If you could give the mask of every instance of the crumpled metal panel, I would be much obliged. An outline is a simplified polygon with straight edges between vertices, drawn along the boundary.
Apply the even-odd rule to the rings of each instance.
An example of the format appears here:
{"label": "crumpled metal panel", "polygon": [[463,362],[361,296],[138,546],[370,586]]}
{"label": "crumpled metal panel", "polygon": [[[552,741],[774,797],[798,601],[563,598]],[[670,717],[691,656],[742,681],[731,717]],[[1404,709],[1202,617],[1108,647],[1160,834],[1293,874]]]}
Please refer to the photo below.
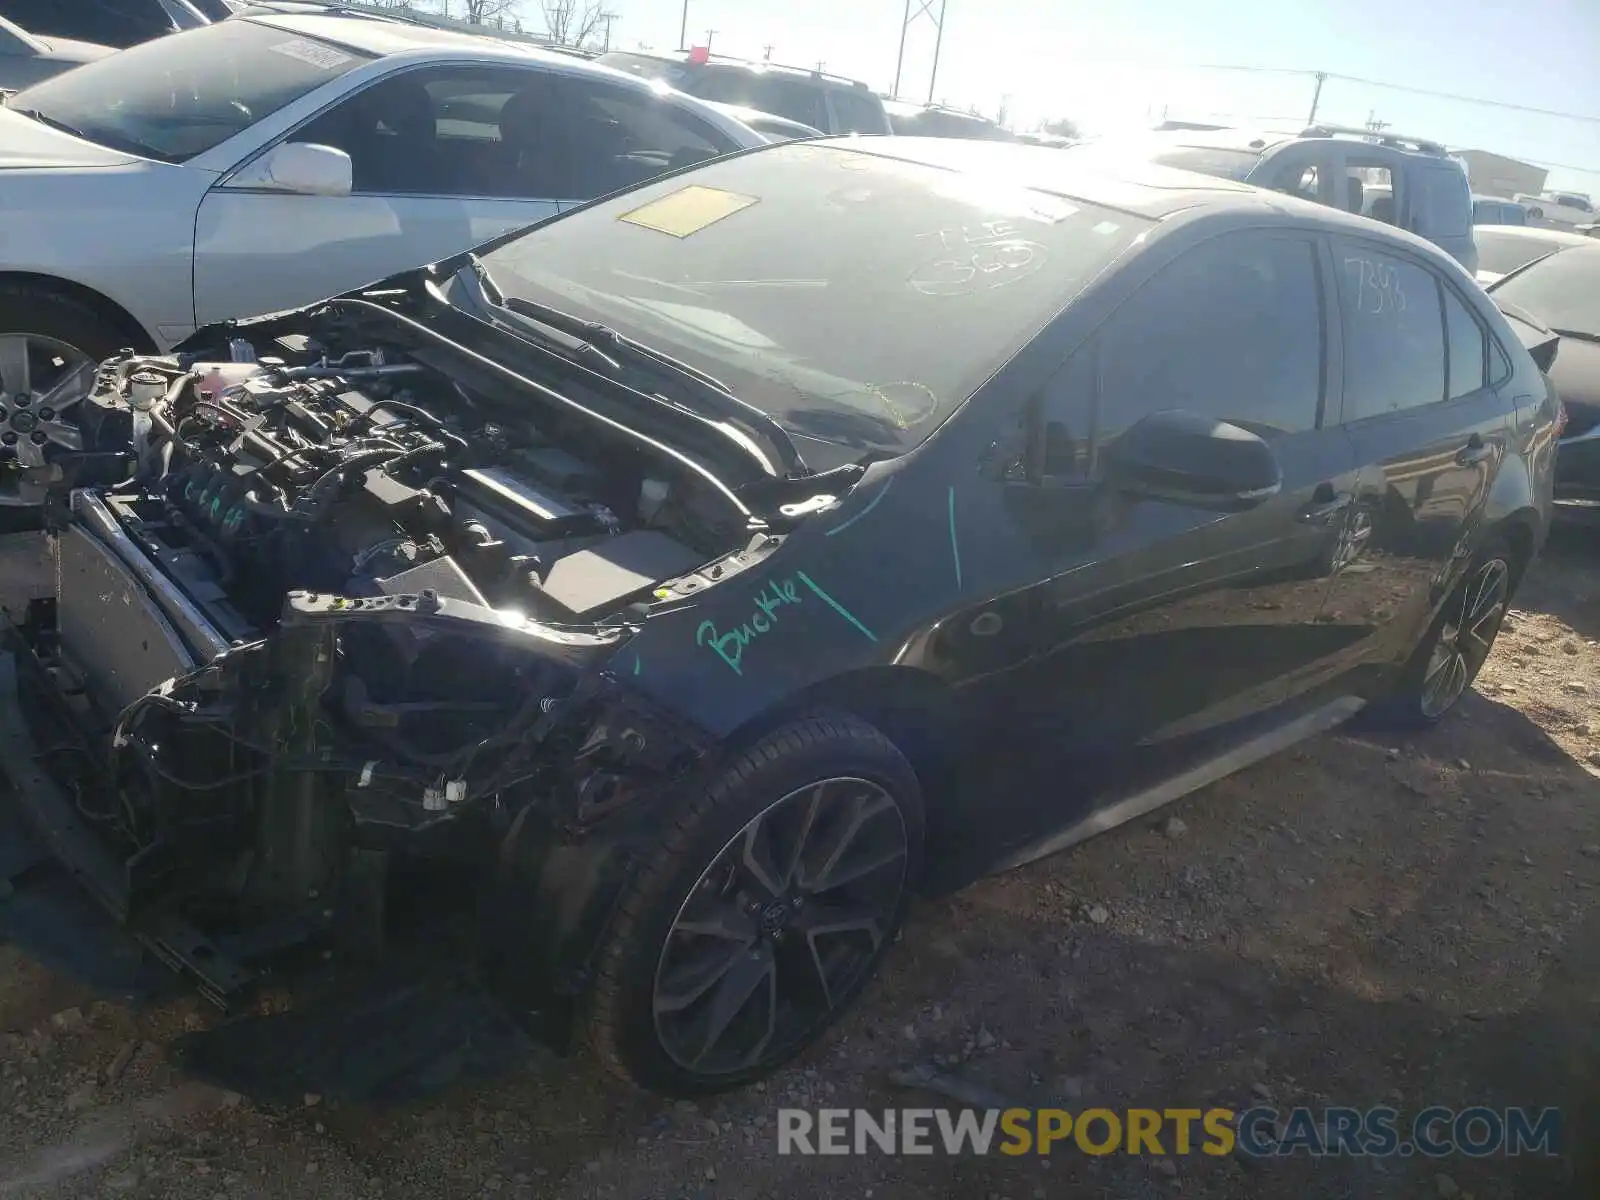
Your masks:
{"label": "crumpled metal panel", "polygon": [[56,617],[64,653],[86,675],[93,697],[110,712],[118,711],[167,679],[190,670],[194,664],[186,645],[131,570],[100,542],[78,526],[69,526],[56,539],[58,593]]}

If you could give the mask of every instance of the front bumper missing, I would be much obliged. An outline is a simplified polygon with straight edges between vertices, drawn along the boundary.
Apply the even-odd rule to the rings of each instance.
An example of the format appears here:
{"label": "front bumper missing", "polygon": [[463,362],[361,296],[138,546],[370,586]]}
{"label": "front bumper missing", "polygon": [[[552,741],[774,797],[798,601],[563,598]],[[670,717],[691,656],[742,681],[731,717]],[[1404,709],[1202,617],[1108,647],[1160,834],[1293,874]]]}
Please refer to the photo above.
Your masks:
{"label": "front bumper missing", "polygon": [[[36,743],[24,715],[24,685],[36,715],[54,696],[54,684],[15,629],[10,629],[0,656],[0,774],[10,783],[13,803],[50,854],[94,900],[148,952],[168,967],[192,978],[205,998],[226,1012],[255,979],[255,974],[231,958],[171,910],[159,905],[135,916],[128,864],[119,860],[89,826],[65,788],[41,766],[49,752],[74,749],[70,743],[47,750]],[[59,710],[51,715],[64,725],[70,716]]]}

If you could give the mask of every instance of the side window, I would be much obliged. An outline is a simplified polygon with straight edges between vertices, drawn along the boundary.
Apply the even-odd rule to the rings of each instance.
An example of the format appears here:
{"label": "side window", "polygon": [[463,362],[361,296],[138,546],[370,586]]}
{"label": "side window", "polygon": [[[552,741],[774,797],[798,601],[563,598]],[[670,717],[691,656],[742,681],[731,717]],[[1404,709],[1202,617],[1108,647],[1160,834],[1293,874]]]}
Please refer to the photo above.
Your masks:
{"label": "side window", "polygon": [[387,78],[353,95],[292,135],[292,141],[324,143],[345,151],[352,159],[353,191],[359,194],[510,195],[500,123],[501,114],[520,87],[538,77],[529,72],[499,70],[442,68],[407,72]]}
{"label": "side window", "polygon": [[1443,287],[1448,357],[1448,398],[1455,399],[1482,390],[1486,385],[1486,349],[1484,333],[1477,320],[1451,289]]}
{"label": "side window", "polygon": [[1161,410],[1186,409],[1233,422],[1269,437],[1313,429],[1318,421],[1323,375],[1323,319],[1314,245],[1296,236],[1249,233],[1219,237],[1183,255],[1150,280],[1116,312],[1101,332],[1098,424],[1103,437],[1113,437],[1146,415]]}
{"label": "side window", "polygon": [[1096,348],[1092,341],[1076,352],[1043,389],[1040,404],[1037,459],[1040,473],[1049,481],[1072,482],[1086,480],[1091,473],[1095,431],[1094,413]]}
{"label": "side window", "polygon": [[1363,214],[1372,219],[1395,224],[1394,184],[1392,172],[1386,167],[1367,165],[1349,165],[1344,183],[1345,195],[1340,199],[1346,211]]}
{"label": "side window", "polygon": [[1468,234],[1472,221],[1469,185],[1463,172],[1457,166],[1441,163],[1419,165],[1412,175],[1414,180],[1413,205],[1416,216],[1416,232],[1429,237],[1452,237]]}
{"label": "side window", "polygon": [[1507,381],[1512,373],[1512,367],[1511,362],[1503,347],[1495,340],[1491,338],[1488,343],[1490,353],[1489,372],[1489,378],[1491,386],[1499,387]]}
{"label": "side window", "polygon": [[841,87],[830,90],[829,97],[837,117],[837,127],[832,132],[843,134],[877,135],[888,132],[884,112],[867,93]]}
{"label": "side window", "polygon": [[354,190],[358,193],[466,196],[537,200],[590,199],[729,150],[716,132],[664,98],[592,83],[563,73],[489,68],[442,68],[402,73],[362,91],[302,129],[293,140],[321,142],[345,150],[352,158]]}
{"label": "side window", "polygon": [[1438,283],[1428,270],[1362,242],[1335,240],[1334,250],[1338,271],[1338,292],[1345,336],[1344,361],[1344,421],[1349,422],[1438,402],[1445,397],[1446,353]]}

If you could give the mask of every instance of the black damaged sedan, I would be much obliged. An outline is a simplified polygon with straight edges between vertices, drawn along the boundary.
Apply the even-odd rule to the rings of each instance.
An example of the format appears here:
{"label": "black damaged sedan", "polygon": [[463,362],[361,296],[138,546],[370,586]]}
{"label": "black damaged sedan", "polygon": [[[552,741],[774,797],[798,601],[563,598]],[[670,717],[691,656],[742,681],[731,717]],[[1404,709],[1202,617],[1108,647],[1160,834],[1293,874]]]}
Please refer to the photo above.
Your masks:
{"label": "black damaged sedan", "polygon": [[775,145],[663,178],[461,256],[303,310],[203,330],[172,355],[105,362],[82,406],[83,452],[62,461],[50,513],[58,592],[15,616],[3,665],[0,758],[28,829],[146,950],[235,1012],[255,984],[307,961],[357,969],[451,908],[469,914],[468,962],[514,1015],[648,1087],[682,1094],[734,1086],[768,1072],[821,1035],[870,979],[917,890],[938,891],[1063,848],[1358,714],[1424,726],[1443,717],[1472,683],[1548,523],[1558,404],[1546,378],[1488,298],[1450,258],[1417,237],[1277,194],[1150,166],[1119,177],[1039,147],[898,138]]}

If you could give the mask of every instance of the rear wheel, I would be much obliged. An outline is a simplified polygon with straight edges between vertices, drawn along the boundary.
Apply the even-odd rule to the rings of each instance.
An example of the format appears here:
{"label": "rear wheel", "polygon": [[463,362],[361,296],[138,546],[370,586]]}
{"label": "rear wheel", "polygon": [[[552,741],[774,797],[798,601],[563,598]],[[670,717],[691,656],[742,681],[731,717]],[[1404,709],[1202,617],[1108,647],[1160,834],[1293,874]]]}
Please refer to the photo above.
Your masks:
{"label": "rear wheel", "polygon": [[1503,539],[1495,538],[1479,552],[1464,579],[1446,602],[1406,668],[1396,692],[1371,710],[1372,723],[1393,728],[1427,728],[1439,722],[1460,700],[1480,672],[1491,651],[1507,611],[1517,569],[1512,551]]}
{"label": "rear wheel", "polygon": [[588,1023],[590,1041],[608,1068],[650,1089],[684,1095],[721,1091],[766,1074],[808,1046],[836,1021],[870,979],[903,917],[922,849],[923,816],[917,779],[903,756],[874,728],[849,716],[818,716],[795,722],[770,734],[726,768],[711,786],[684,800],[685,809],[632,881],[601,952]]}

